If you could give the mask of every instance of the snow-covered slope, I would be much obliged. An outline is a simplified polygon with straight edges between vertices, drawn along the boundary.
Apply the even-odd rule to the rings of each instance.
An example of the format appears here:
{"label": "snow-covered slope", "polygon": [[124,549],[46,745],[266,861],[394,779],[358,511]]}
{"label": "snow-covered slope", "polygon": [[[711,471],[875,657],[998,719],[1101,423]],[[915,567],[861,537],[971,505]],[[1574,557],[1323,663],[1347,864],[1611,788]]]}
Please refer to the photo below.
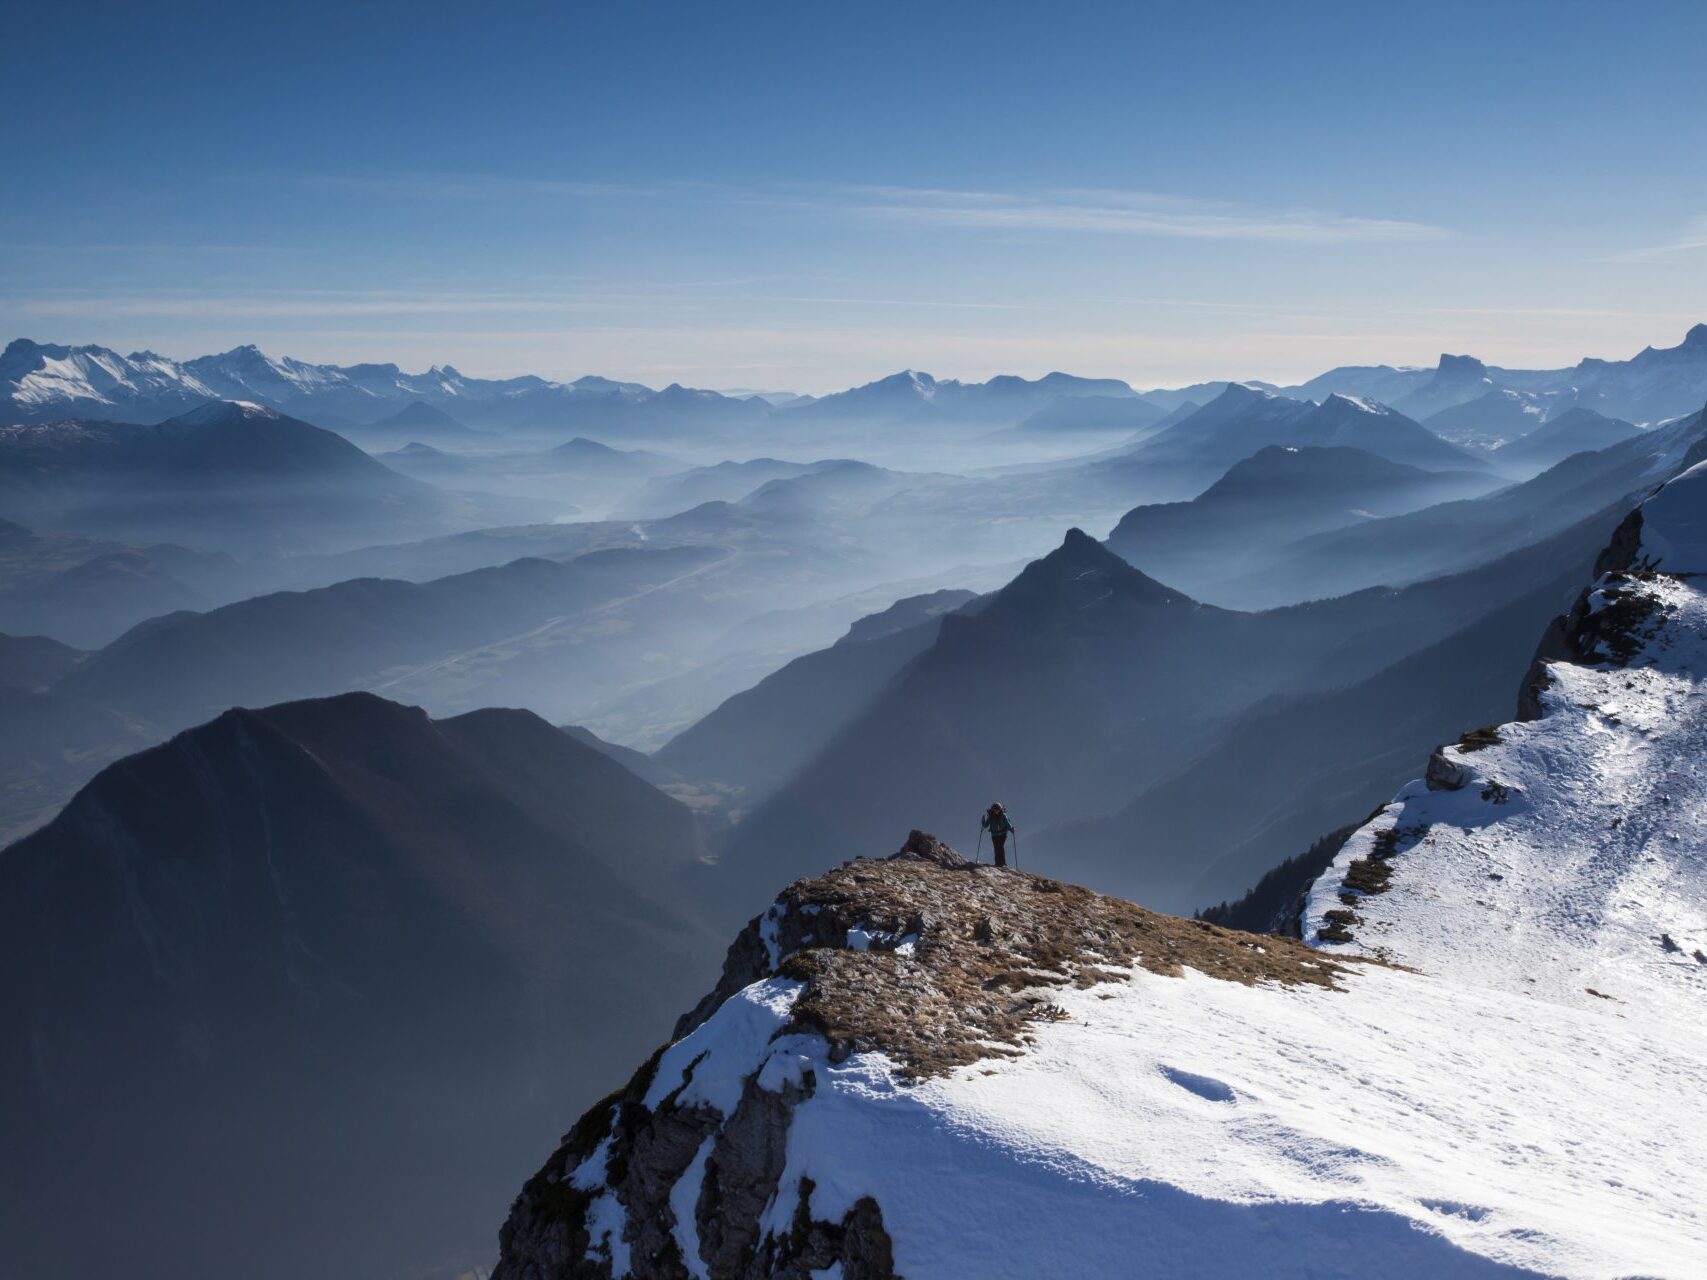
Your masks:
{"label": "snow-covered slope", "polygon": [[1699,1277],[1707,1248],[1707,1090],[1707,861],[1707,698],[1707,602],[1694,575],[1707,571],[1707,463],[1671,482],[1623,526],[1580,606],[1550,634],[1527,698],[1540,717],[1467,736],[1353,837],[1307,901],[1304,943],[1175,919],[1029,874],[974,867],[918,832],[895,860],[861,861],[791,887],[732,947],[721,983],[627,1087],[587,1114],[521,1196],[503,1233],[503,1280],[566,1276],[1117,1277]]}
{"label": "snow-covered slope", "polygon": [[1386,957],[1482,990],[1507,992],[1680,1038],[1677,1051],[1707,1051],[1700,1025],[1707,1008],[1707,689],[1707,598],[1698,575],[1707,572],[1707,462],[1666,484],[1628,519],[1601,563],[1602,575],[1548,637],[1524,700],[1535,718],[1476,733],[1438,752],[1427,773],[1351,838],[1307,903],[1306,935],[1333,948]]}
{"label": "snow-covered slope", "polygon": [[161,418],[220,394],[172,361],[145,351],[126,357],[102,347],[39,344],[21,338],[10,343],[0,355],[0,394],[6,398],[0,421],[33,420],[42,416],[63,417],[80,410],[101,408],[115,410],[142,408],[144,412]]}
{"label": "snow-covered slope", "polygon": [[[251,344],[179,363],[148,351],[126,355],[98,346],[67,346],[17,339],[0,352],[0,423],[78,417],[153,423],[209,399],[253,400],[281,410],[366,424],[417,401],[435,405],[475,405],[502,420],[572,404],[646,401],[667,395],[636,384],[589,377],[565,384],[530,376],[493,380],[468,377],[450,366],[435,366],[420,374],[405,373],[394,364],[324,365],[267,355]],[[723,401],[712,393],[691,393]]]}

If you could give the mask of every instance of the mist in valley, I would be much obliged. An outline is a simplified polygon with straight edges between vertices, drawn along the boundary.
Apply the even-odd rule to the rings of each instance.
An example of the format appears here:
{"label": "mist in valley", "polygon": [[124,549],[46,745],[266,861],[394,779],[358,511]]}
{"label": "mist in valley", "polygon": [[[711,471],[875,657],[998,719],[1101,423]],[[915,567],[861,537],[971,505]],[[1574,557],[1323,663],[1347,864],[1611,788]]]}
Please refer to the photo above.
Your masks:
{"label": "mist in valley", "polygon": [[[136,1167],[97,1148],[147,1152],[155,1175],[78,1265],[106,1267],[157,1237],[182,1274],[213,1274],[233,1232],[270,1242],[254,1275],[474,1266],[536,1139],[611,1085],[615,1064],[645,1053],[713,973],[720,942],[788,879],[892,843],[899,820],[969,844],[992,793],[1022,817],[1025,859],[1092,887],[1185,914],[1230,899],[1391,792],[1436,742],[1506,714],[1541,631],[1567,605],[1630,504],[1707,451],[1707,426],[1662,397],[1634,425],[1578,408],[1525,416],[1513,441],[1508,403],[1486,392],[1446,405],[1451,437],[1369,396],[1367,369],[1288,389],[1234,384],[1155,394],[1059,375],[961,385],[907,374],[784,407],[709,393],[567,391],[523,418],[500,391],[446,408],[404,386],[364,403],[365,425],[345,398],[210,402],[148,422],[117,422],[74,400],[18,412],[0,438],[0,710],[8,1007],[34,1031],[7,1065],[7,1094],[31,1118],[11,1150],[10,1240],[27,1266],[59,1249],[57,1208],[99,1163],[119,1185]],[[234,1185],[204,1138],[229,1126],[276,1147],[267,1183]],[[408,1204],[437,1224],[398,1253],[385,1223]],[[278,1197],[302,1204],[280,1236],[257,1207]],[[1707,399],[1699,329],[1678,349]],[[418,1170],[386,1183],[376,1215],[371,1161]],[[1442,371],[1388,375],[1427,400]],[[247,1106],[258,1078],[274,1091],[260,1116]],[[102,975],[129,969],[142,985],[126,992]]]}
{"label": "mist in valley", "polygon": [[19,157],[0,221],[0,1269],[5,1280],[973,1279],[992,1274],[1228,1276],[1685,1275],[1667,1242],[1702,1229],[1684,1105],[1630,1098],[1687,1079],[1706,956],[1697,711],[1707,379],[1698,117],[1685,103],[1702,14],[1520,4],[1397,16],[1319,6],[836,9],[666,6],[222,8],[85,3],[8,16],[0,88]]}

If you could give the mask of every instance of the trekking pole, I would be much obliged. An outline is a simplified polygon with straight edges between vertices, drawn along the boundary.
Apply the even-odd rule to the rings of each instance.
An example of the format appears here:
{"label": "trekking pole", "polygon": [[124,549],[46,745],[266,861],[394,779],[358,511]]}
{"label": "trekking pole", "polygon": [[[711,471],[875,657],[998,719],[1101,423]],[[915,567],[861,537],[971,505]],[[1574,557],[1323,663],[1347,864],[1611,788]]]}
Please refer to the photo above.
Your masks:
{"label": "trekking pole", "polygon": [[1016,871],[1021,868],[1018,843],[1017,827],[1011,832],[1014,844],[1014,867]]}
{"label": "trekking pole", "polygon": [[983,832],[982,827],[978,833],[977,842],[975,849],[975,862],[981,862],[981,844]]}

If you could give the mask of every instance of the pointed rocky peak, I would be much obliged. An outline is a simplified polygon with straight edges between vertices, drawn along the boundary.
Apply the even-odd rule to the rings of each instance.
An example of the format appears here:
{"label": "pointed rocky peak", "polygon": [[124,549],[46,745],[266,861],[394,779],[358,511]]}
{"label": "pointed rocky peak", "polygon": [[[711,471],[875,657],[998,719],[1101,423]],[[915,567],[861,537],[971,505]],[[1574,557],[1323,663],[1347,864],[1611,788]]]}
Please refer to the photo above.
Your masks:
{"label": "pointed rocky peak", "polygon": [[924,394],[934,391],[938,384],[937,380],[929,373],[908,369],[868,384],[868,387],[901,390],[912,389]]}
{"label": "pointed rocky peak", "polygon": [[285,416],[270,407],[252,401],[234,400],[214,400],[173,418],[161,425],[177,425],[202,427],[239,425],[258,420],[282,420]]}
{"label": "pointed rocky peak", "polygon": [[1041,625],[1120,604],[1134,604],[1149,608],[1203,609],[1208,608],[1137,570],[1096,539],[1076,527],[1069,530],[1057,550],[1030,564],[997,594],[989,614],[1020,613]]}
{"label": "pointed rocky peak", "polygon": [[676,382],[672,382],[656,394],[655,399],[666,402],[714,402],[727,399],[715,391],[688,387]]}
{"label": "pointed rocky peak", "polygon": [[1680,345],[1680,349],[1702,354],[1707,357],[1707,323],[1698,323],[1690,328],[1685,335],[1683,341]]}
{"label": "pointed rocky peak", "polygon": [[1221,393],[1210,400],[1195,412],[1182,415],[1177,409],[1166,421],[1171,421],[1166,438],[1160,431],[1139,447],[1168,438],[1184,441],[1200,437],[1205,432],[1223,428],[1242,429],[1289,420],[1313,408],[1309,402],[1296,400],[1259,387],[1230,382]]}
{"label": "pointed rocky peak", "polygon": [[1336,392],[1328,396],[1315,411],[1315,415],[1330,420],[1353,420],[1358,418],[1399,416],[1390,407],[1365,397]]}
{"label": "pointed rocky peak", "polygon": [[1569,428],[1592,427],[1596,426],[1620,430],[1632,435],[1638,430],[1634,425],[1587,406],[1578,404],[1561,410],[1536,429],[1536,434]]}
{"label": "pointed rocky peak", "polygon": [[209,358],[213,362],[233,364],[242,366],[261,365],[271,366],[273,362],[254,344],[243,344]]}
{"label": "pointed rocky peak", "polygon": [[1275,393],[1243,383],[1229,383],[1221,394],[1210,401],[1208,405],[1226,407],[1263,404],[1285,398]]}

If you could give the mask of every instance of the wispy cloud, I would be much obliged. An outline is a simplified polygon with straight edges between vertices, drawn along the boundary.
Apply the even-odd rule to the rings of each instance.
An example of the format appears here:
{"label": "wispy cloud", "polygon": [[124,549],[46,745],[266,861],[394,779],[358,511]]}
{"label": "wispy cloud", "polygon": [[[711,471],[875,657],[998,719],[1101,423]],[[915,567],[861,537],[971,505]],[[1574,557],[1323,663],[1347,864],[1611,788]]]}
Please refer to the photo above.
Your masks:
{"label": "wispy cloud", "polygon": [[666,193],[676,200],[799,209],[820,217],[848,216],[960,229],[977,228],[1001,232],[1086,233],[1299,244],[1436,240],[1453,234],[1445,228],[1413,220],[1349,215],[1310,209],[1263,209],[1163,193],[1089,189],[1011,192],[884,185],[768,184],[757,186],[692,182],[621,183],[459,173],[384,173],[352,175],[301,175],[263,179],[412,200],[456,201],[549,199],[555,201],[650,199]]}
{"label": "wispy cloud", "polygon": [[1683,234],[1675,240],[1658,245],[1634,249],[1611,255],[1601,260],[1607,262],[1642,262],[1663,260],[1686,254],[1707,251],[1707,214],[1692,220]]}
{"label": "wispy cloud", "polygon": [[1264,211],[1153,193],[1106,191],[1066,191],[1032,194],[883,187],[849,188],[851,199],[842,207],[866,217],[931,225],[997,230],[1087,233],[1307,244],[1333,244],[1357,241],[1412,241],[1444,238],[1452,234],[1444,228],[1415,221],[1354,216],[1299,209]]}

